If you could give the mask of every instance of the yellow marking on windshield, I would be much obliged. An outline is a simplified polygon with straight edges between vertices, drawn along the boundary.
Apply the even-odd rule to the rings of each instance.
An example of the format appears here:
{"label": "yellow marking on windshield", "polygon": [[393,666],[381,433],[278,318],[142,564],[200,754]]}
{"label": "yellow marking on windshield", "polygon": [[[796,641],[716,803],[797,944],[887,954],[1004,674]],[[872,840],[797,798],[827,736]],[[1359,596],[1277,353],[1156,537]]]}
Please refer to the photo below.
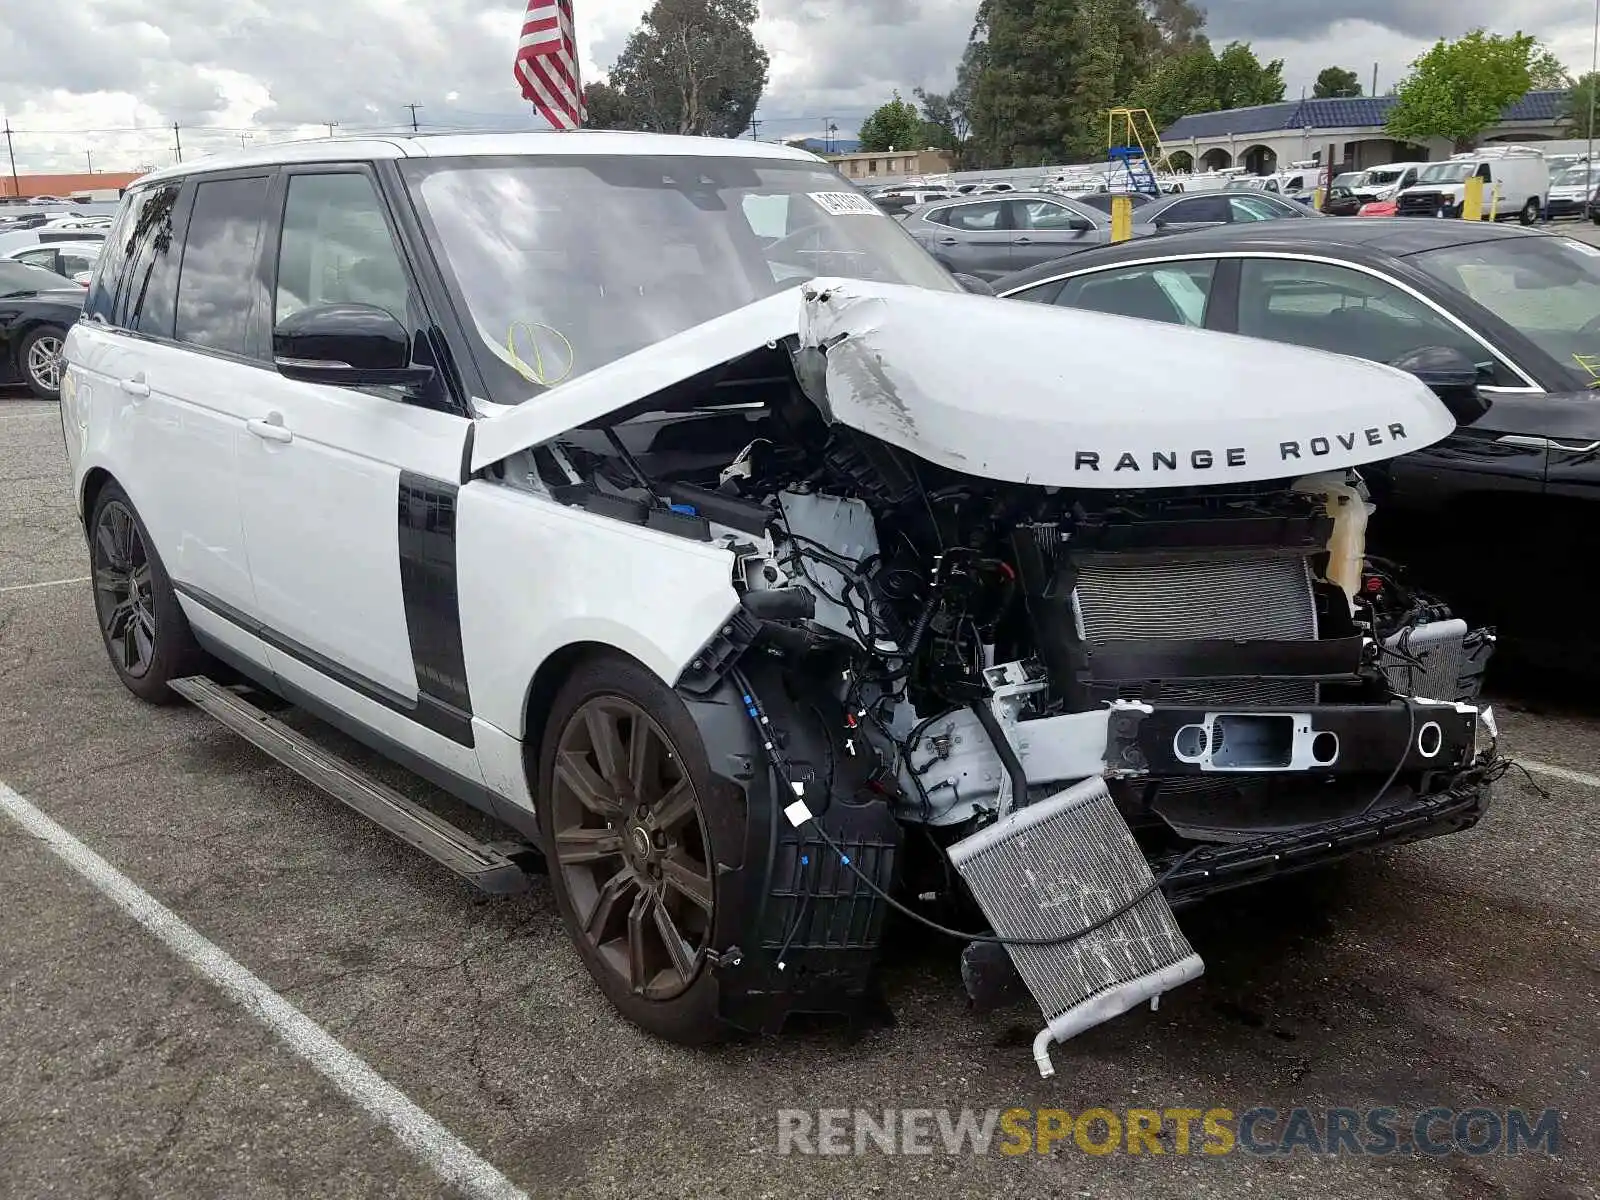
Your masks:
{"label": "yellow marking on windshield", "polygon": [[1600,388],[1600,354],[1575,354],[1571,355],[1575,362],[1592,377],[1592,382],[1586,386],[1589,388]]}
{"label": "yellow marking on windshield", "polygon": [[[558,330],[542,323],[530,322],[515,322],[509,327],[506,345],[507,353],[514,368],[527,379],[546,387],[554,387],[565,379],[571,372],[575,363],[575,351],[570,341]],[[546,372],[543,352],[540,348],[536,330],[544,330],[558,339],[566,354],[566,365],[552,376]],[[519,332],[524,333],[533,358],[532,365],[525,361],[518,352],[516,345]]]}

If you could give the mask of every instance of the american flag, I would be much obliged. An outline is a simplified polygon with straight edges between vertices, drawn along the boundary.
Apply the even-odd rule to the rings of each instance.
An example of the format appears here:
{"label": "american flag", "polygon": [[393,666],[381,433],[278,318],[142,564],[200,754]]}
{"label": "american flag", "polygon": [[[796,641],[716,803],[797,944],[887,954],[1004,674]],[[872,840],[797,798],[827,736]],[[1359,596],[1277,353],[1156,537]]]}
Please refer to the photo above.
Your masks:
{"label": "american flag", "polygon": [[532,103],[553,128],[560,130],[572,129],[582,125],[586,115],[579,70],[571,0],[529,0],[514,68],[523,96]]}

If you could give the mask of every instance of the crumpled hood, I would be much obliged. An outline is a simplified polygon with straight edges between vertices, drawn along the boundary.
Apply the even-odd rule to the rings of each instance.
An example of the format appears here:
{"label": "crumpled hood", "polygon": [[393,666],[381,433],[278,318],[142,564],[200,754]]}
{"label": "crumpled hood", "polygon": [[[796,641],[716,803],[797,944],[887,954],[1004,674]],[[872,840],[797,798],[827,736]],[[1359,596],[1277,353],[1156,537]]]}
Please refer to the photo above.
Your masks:
{"label": "crumpled hood", "polygon": [[830,418],[957,471],[1010,482],[1107,489],[1223,484],[1283,478],[1384,460],[1442,440],[1456,425],[1444,405],[1414,377],[1387,366],[1254,339],[1026,302],[850,280],[821,279],[775,295],[608,364],[504,413],[477,420],[472,455],[475,470],[635,403],[662,389],[796,333],[802,346],[823,354],[824,405]]}
{"label": "crumpled hood", "polygon": [[1374,462],[1421,448],[1448,436],[1456,423],[1441,401],[1415,377],[1388,366],[1260,340],[1034,303],[848,282],[817,282],[809,291],[799,338],[826,353],[826,401],[834,419],[959,472],[1020,483],[1095,488],[1184,486],[1265,480]]}

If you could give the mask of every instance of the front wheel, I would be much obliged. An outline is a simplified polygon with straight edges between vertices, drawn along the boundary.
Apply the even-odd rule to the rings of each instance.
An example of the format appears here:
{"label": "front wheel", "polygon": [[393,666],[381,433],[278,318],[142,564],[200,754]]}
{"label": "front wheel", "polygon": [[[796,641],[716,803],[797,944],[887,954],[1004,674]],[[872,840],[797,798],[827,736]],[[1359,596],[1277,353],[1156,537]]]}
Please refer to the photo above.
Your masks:
{"label": "front wheel", "polygon": [[621,656],[606,655],[581,663],[558,694],[546,724],[539,759],[539,814],[558,909],[592,978],[623,1016],[651,1033],[682,1044],[702,1044],[722,1038],[727,1028],[717,1019],[717,986],[708,960],[717,934],[717,845],[740,838],[743,820],[718,811],[706,753],[694,723],[679,698],[647,669]]}
{"label": "front wheel", "polygon": [[65,332],[60,327],[45,325],[34,329],[24,336],[18,347],[18,361],[24,381],[36,397],[47,400],[59,400]]}
{"label": "front wheel", "polygon": [[124,491],[115,482],[105,484],[97,497],[89,523],[91,568],[96,611],[104,645],[115,671],[126,687],[137,696],[152,703],[169,703],[175,696],[167,686],[171,680],[200,672],[207,662],[179,605],[173,587],[145,528]]}
{"label": "front wheel", "polygon": [[1530,226],[1537,224],[1542,214],[1541,204],[1537,198],[1530,198],[1522,210],[1520,216],[1521,225]]}

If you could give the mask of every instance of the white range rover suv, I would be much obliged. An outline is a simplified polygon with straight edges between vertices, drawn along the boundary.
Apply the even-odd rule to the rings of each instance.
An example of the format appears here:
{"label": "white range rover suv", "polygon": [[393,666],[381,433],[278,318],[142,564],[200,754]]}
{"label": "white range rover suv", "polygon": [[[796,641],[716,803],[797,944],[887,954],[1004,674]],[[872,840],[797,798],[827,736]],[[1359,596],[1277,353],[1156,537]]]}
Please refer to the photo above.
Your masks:
{"label": "white range rover suv", "polygon": [[[1476,692],[1492,641],[1362,552],[1371,506],[1356,468],[1436,442],[1452,431],[1447,370],[1431,384],[1389,367],[1221,334],[968,294],[893,221],[808,153],[732,140],[576,133],[302,142],[158,171],[130,188],[66,347],[61,409],[102,633],[116,674],[144,700],[182,696],[485,890],[515,891],[543,866],[580,954],[602,990],[630,1020],[683,1042],[778,1027],[794,1011],[852,1011],[869,1001],[887,919],[963,927],[963,977],[977,996],[1019,976],[1045,1011],[1036,1057],[1048,1071],[1048,1045],[1200,972],[1171,910],[1207,894],[1373,847],[1467,828],[1482,814],[1498,762]],[[506,826],[501,841],[480,841],[271,715],[269,694],[347,732]]]}

